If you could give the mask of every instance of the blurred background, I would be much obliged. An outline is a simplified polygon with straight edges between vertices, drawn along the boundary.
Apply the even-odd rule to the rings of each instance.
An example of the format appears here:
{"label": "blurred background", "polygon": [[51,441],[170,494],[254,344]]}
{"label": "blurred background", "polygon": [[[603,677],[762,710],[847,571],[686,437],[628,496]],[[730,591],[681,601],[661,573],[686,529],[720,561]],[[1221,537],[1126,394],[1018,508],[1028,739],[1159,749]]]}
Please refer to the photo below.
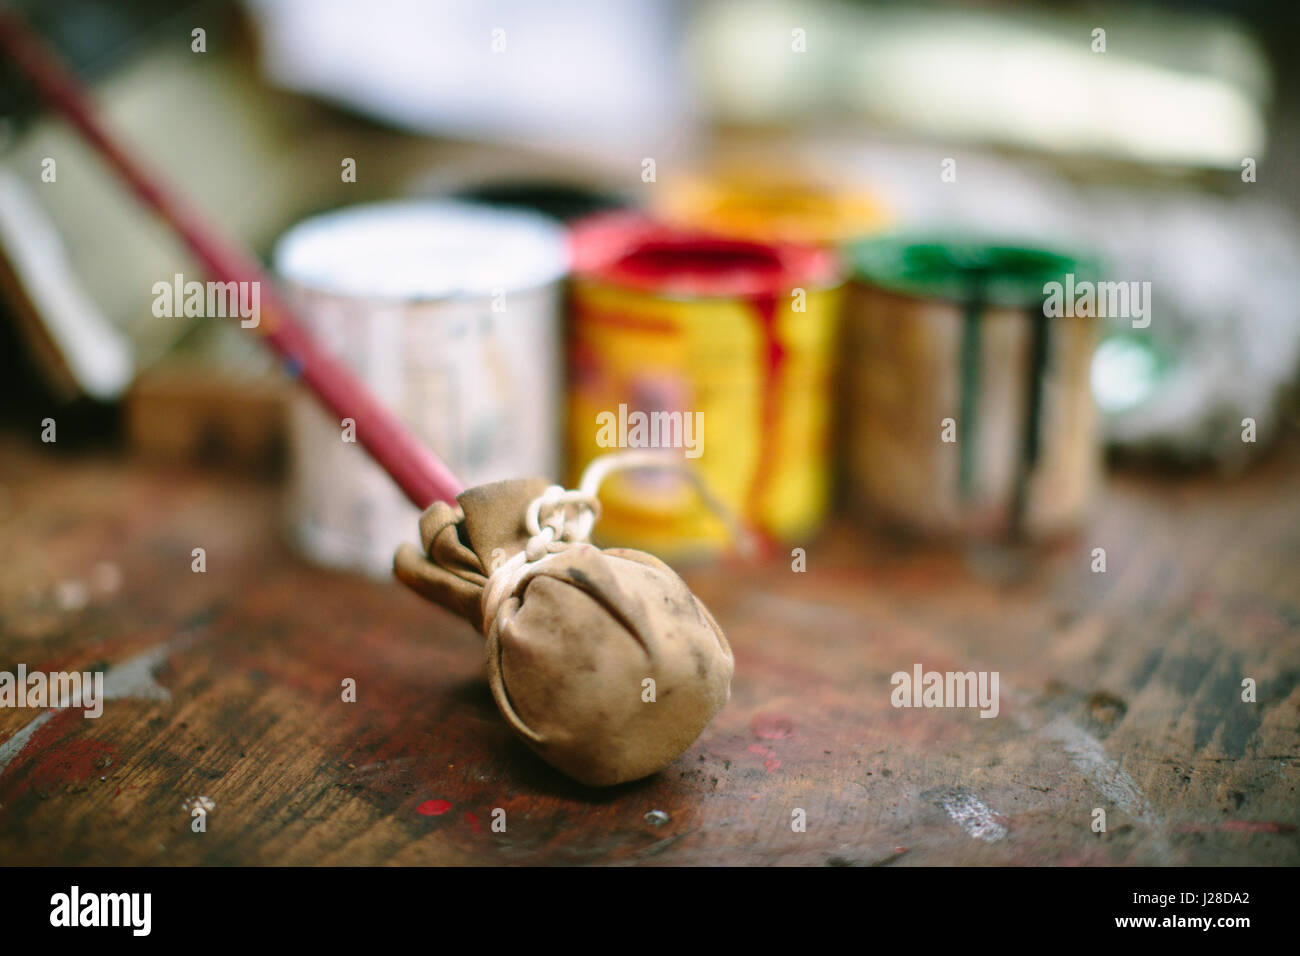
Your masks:
{"label": "blurred background", "polygon": [[[963,238],[1069,252],[1116,280],[1151,283],[1151,325],[1138,334],[1127,317],[1102,323],[1083,378],[1047,378],[1047,394],[1087,392],[1101,416],[1081,440],[1126,466],[1235,471],[1295,436],[1300,339],[1300,66],[1288,47],[1300,23],[1296,6],[1212,0],[1188,3],[879,3],[836,0],[621,2],[250,0],[238,2],[31,0],[14,4],[91,85],[108,121],[214,220],[274,263],[277,239],[310,215],[383,199],[451,199],[571,223],[599,210],[632,209],[649,220],[761,241],[834,246],[887,234]],[[238,322],[153,315],[154,283],[178,273],[204,278],[172,237],[123,191],[110,172],[5,64],[0,92],[0,325],[4,429],[39,446],[38,420],[58,418],[58,452],[104,443],[141,459],[279,474],[292,464],[293,384]],[[555,414],[538,420],[572,460],[576,441],[562,429],[584,325],[566,322],[564,297],[535,306],[560,313],[546,333],[569,359],[569,374],[542,380]],[[482,480],[547,464],[545,449],[519,463],[444,435],[438,450],[463,472]],[[828,309],[907,315],[906,301],[944,299],[932,289],[891,289],[888,301],[850,293]],[[832,383],[852,368],[810,378],[851,432],[853,402]],[[758,177],[765,198],[740,210],[718,196]],[[900,388],[931,392],[949,372],[920,364]],[[316,542],[319,557],[375,570],[375,560]],[[851,284],[889,286],[850,254],[843,269]],[[954,295],[952,316],[914,315],[908,322],[958,325],[971,297]],[[830,362],[852,359],[871,337],[825,350]],[[513,418],[514,395],[479,422]],[[834,459],[849,438],[806,453]],[[44,158],[57,158],[57,181],[41,181]],[[1051,467],[1085,469],[1086,450]],[[1242,441],[1245,418],[1255,422],[1256,441]],[[919,466],[923,482],[947,473]],[[473,375],[460,390],[486,390]],[[362,524],[409,518],[360,516]]]}

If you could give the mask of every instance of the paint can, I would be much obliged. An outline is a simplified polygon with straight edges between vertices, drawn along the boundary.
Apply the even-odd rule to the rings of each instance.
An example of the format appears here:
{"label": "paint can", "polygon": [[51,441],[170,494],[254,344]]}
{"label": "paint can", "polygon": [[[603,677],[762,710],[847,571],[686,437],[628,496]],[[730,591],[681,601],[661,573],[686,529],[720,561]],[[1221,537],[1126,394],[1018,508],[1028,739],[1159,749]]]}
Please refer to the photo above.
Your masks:
{"label": "paint can", "polygon": [[[563,227],[543,216],[445,201],[404,200],[355,206],[307,219],[290,229],[275,245],[274,267],[311,332],[335,356],[343,360],[469,485],[513,477],[557,474],[561,392],[558,311],[568,256]],[[308,395],[296,395],[290,420],[289,532],[298,550],[316,562],[388,577],[396,544],[413,537],[419,514],[348,432],[346,422],[332,421]]]}
{"label": "paint can", "polygon": [[[572,482],[591,459],[616,447],[671,447],[673,416],[680,413],[680,454],[718,501],[757,531],[777,539],[798,539],[816,529],[828,505],[831,364],[842,284],[840,260],[830,250],[728,239],[659,225],[639,216],[614,214],[587,220],[574,227],[569,357],[568,476]],[[731,542],[728,527],[701,499],[693,483],[677,473],[652,471],[616,474],[603,485],[600,536],[605,543],[641,548],[674,560],[714,554]]]}
{"label": "paint can", "polygon": [[841,393],[844,488],[849,509],[922,534],[998,539],[1048,536],[1074,528],[1085,513],[1100,472],[1098,430],[1088,375],[1099,324],[1095,318],[1055,318],[1044,305],[1054,284],[1093,276],[1096,265],[1057,252],[977,241],[932,241],[891,237],[854,244],[847,253],[853,274],[846,305]]}
{"label": "paint can", "polygon": [[656,211],[664,220],[680,226],[764,242],[835,245],[879,233],[893,219],[884,201],[867,189],[846,187],[810,173],[776,171],[764,166],[744,166],[714,173],[691,176],[661,191]]}

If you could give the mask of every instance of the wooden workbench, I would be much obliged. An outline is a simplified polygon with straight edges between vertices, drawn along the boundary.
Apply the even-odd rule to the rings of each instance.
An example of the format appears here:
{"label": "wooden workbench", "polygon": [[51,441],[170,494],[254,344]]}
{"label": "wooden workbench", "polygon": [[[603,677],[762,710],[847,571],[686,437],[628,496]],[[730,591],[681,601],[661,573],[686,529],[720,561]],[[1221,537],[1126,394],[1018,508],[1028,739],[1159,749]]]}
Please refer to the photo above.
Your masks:
{"label": "wooden workbench", "polygon": [[[106,669],[114,696],[96,721],[74,712],[0,709],[0,863],[183,864],[1122,864],[1300,863],[1300,454],[1283,451],[1241,478],[1113,476],[1094,517],[1079,538],[1031,556],[919,546],[837,526],[807,545],[807,572],[793,573],[788,558],[759,567],[698,569],[686,575],[727,631],[738,660],[731,702],[702,738],[670,769],[641,782],[595,792],[567,781],[514,740],[498,716],[484,681],[480,638],[466,625],[390,583],[314,569],[283,546],[276,485],[209,473],[161,471],[127,459],[59,453],[6,439],[0,445],[0,669]],[[999,672],[1001,713],[891,707],[890,675],[919,663],[929,670]],[[192,833],[190,806],[201,797],[210,804],[204,833]],[[1106,548],[1107,572],[1090,571],[1094,547]],[[341,681],[357,680],[357,703],[342,702]],[[1257,702],[1240,700],[1245,677],[1257,681]],[[193,548],[206,548],[206,572],[191,570]],[[506,833],[492,832],[493,809],[506,810]],[[1106,832],[1092,832],[1094,807],[1106,810]],[[806,833],[791,829],[796,808],[806,811]]]}

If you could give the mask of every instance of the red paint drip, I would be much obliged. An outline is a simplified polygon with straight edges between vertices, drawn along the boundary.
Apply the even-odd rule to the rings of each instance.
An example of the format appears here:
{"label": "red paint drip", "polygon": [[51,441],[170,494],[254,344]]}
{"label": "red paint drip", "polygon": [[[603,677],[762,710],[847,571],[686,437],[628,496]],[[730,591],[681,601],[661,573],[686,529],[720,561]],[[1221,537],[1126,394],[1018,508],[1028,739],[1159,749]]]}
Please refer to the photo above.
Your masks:
{"label": "red paint drip", "polygon": [[777,296],[763,295],[751,299],[761,337],[759,357],[762,374],[762,386],[758,462],[749,492],[749,514],[762,527],[762,499],[777,462],[778,450],[777,422],[779,414],[779,391],[786,364],[787,351],[778,331]]}
{"label": "red paint drip", "polygon": [[417,807],[417,812],[422,815],[431,816],[437,816],[445,813],[452,808],[453,804],[445,800],[435,799],[426,801],[421,804]]}

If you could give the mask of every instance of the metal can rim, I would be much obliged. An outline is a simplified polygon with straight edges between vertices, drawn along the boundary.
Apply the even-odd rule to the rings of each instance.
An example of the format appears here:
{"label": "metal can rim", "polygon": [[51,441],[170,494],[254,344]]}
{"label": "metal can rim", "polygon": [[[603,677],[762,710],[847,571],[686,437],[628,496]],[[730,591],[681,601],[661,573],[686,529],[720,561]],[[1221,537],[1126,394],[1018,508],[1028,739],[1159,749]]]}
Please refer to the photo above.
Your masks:
{"label": "metal can rim", "polygon": [[1092,258],[1039,245],[984,236],[941,237],[924,234],[898,234],[852,242],[845,251],[853,280],[910,298],[966,301],[975,296],[988,304],[1016,308],[1030,307],[1042,301],[1044,285],[1072,274],[1079,280],[1095,278],[1100,270],[1098,262]]}
{"label": "metal can rim", "polygon": [[275,272],[285,280],[312,291],[349,299],[410,304],[490,297],[498,292],[515,292],[544,287],[562,279],[570,266],[564,226],[541,214],[448,200],[388,200],[342,207],[305,218],[289,228],[276,241],[271,258]]}
{"label": "metal can rim", "polygon": [[[786,294],[793,288],[832,289],[843,280],[842,262],[835,250],[817,246],[741,239],[661,223],[637,214],[612,213],[590,217],[575,224],[571,236],[571,254],[575,279],[649,293],[662,298],[700,301]],[[655,265],[654,256],[664,259]]]}

